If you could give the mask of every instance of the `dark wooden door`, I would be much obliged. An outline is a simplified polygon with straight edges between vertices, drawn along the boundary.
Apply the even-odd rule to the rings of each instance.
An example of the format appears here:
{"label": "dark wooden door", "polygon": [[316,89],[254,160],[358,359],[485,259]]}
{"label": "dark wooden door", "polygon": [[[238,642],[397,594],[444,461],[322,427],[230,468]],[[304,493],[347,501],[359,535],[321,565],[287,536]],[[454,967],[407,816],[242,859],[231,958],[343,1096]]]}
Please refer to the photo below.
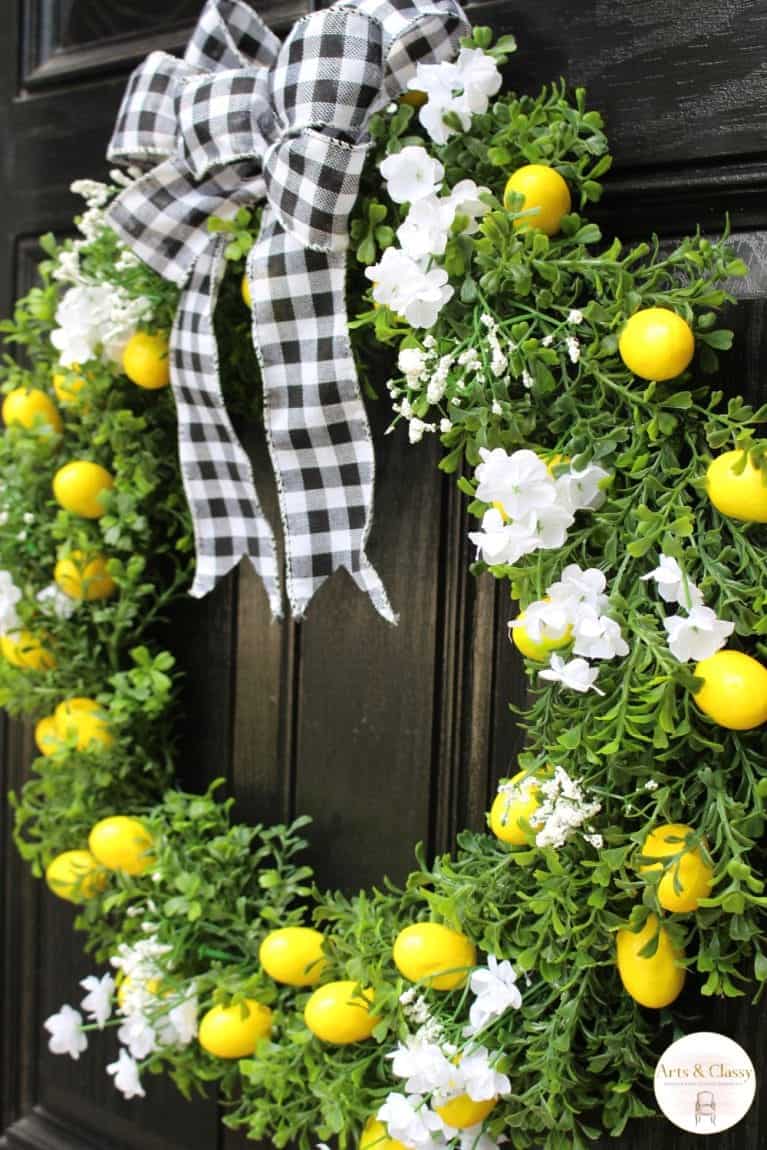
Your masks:
{"label": "dark wooden door", "polygon": [[[481,826],[490,792],[520,746],[506,703],[521,696],[520,668],[504,635],[508,609],[489,578],[475,582],[467,572],[466,526],[460,500],[435,470],[434,450],[408,448],[400,436],[382,438],[388,417],[382,402],[371,410],[378,450],[377,516],[372,555],[402,616],[396,631],[383,623],[342,573],[325,585],[302,626],[270,624],[264,595],[247,569],[200,605],[192,603],[177,619],[177,648],[187,672],[187,715],[179,766],[185,785],[195,788],[227,772],[243,817],[274,821],[304,811],[314,817],[312,859],[322,883],[350,888],[405,874],[419,838],[435,850],[447,848],[461,825]],[[734,320],[739,337],[727,368],[733,389],[766,398],[760,367],[767,331],[767,0],[553,0],[537,5],[498,0],[470,7],[475,20],[517,34],[521,48],[510,68],[511,83],[526,91],[560,75],[589,88],[591,102],[606,114],[617,164],[601,216],[610,229],[631,237],[655,230],[675,237],[698,221],[713,232],[730,211],[742,255],[752,263],[752,276],[737,288],[745,301]],[[0,308],[4,312],[33,277],[39,232],[66,232],[77,203],[67,190],[73,178],[104,173],[103,153],[128,70],[148,50],[181,46],[201,0],[5,0],[0,46]],[[98,1048],[80,1064],[48,1055],[41,1025],[86,970],[68,911],[28,878],[8,839],[8,811],[4,810],[2,868],[2,1060],[0,1124],[7,1150],[236,1150],[245,1144],[219,1126],[216,1101],[184,1103],[167,1083],[153,1079],[146,1103],[123,1103],[107,1078]],[[764,1072],[767,1031],[763,1012],[744,1004],[708,1008],[703,1022],[741,1040]],[[1,794],[21,782],[32,748],[27,730],[6,721],[2,730]],[[663,1123],[648,1123],[627,1135],[621,1145],[637,1150],[691,1148],[694,1143]],[[742,1127],[712,1140],[717,1148],[766,1146],[767,1118],[755,1108]],[[305,0],[255,4],[278,32],[310,6]],[[256,434],[252,446],[263,476],[266,472]]]}

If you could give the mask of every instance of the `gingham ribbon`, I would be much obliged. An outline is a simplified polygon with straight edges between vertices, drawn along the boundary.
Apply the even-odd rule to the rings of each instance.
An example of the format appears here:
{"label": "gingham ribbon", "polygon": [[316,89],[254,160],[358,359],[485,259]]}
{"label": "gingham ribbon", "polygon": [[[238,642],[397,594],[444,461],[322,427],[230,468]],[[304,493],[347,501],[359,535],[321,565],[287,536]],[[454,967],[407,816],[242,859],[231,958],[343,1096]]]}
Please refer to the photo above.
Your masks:
{"label": "gingham ribbon", "polygon": [[371,115],[404,90],[419,61],[437,62],[452,55],[469,24],[456,0],[350,0],[299,20],[282,45],[243,0],[208,0],[182,60],[157,51],[131,75],[109,148],[109,160],[150,168],[116,198],[109,213],[112,227],[143,261],[183,289],[171,335],[171,379],[178,410],[180,463],[195,530],[198,564],[191,594],[200,598],[246,554],[263,580],[275,617],[283,613],[275,539],[258,502],[249,460],[235,433],[222,399],[213,316],[225,264],[225,238],[206,227],[210,215],[231,219],[240,207],[265,199],[261,233],[246,263],[253,309],[253,338],[262,368],[266,433],[278,487],[285,540],[288,597],[294,617],[301,618],[316,589],[336,568],[344,566],[386,619],[395,620],[384,587],[364,552],[372,520],[374,454],[348,337],[345,301],[345,255],[348,244],[348,216],[354,206],[368,146],[366,130]]}

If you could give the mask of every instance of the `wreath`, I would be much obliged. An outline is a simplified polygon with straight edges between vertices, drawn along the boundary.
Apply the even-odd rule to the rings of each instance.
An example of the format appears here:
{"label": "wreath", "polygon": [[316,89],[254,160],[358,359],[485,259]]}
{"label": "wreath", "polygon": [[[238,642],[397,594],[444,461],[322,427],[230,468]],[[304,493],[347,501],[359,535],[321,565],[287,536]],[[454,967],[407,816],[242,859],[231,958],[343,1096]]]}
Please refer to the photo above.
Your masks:
{"label": "wreath", "polygon": [[[56,895],[78,905],[77,923],[100,970],[81,982],[85,997],[46,1020],[50,1050],[79,1059],[93,1030],[116,1029],[116,1056],[106,1069],[126,1098],[144,1097],[146,1075],[167,1071],[186,1095],[215,1081],[229,1103],[225,1122],[278,1147],[332,1140],[340,1148],[576,1148],[654,1112],[648,1091],[659,1044],[682,1026],[673,1005],[687,976],[702,996],[751,995],[764,981],[764,823],[767,672],[764,665],[767,488],[758,427],[767,417],[709,381],[732,334],[717,326],[728,280],[746,271],[726,243],[696,234],[669,251],[654,240],[628,248],[581,213],[598,199],[611,161],[600,115],[558,83],[531,97],[501,90],[500,70],[515,44],[476,26],[452,59],[418,65],[403,96],[377,112],[350,226],[348,301],[356,358],[369,393],[388,355],[393,428],[404,423],[411,445],[435,435],[475,518],[476,571],[503,581],[518,608],[509,628],[530,680],[526,749],[499,787],[485,833],[461,832],[455,853],[428,862],[421,849],[403,890],[389,883],[354,896],[317,889],[300,857],[308,819],[287,827],[238,825],[216,791],[189,795],[172,784],[179,675],[161,627],[191,584],[195,541],[176,454],[168,349],[180,289],[144,264],[116,232],[109,210],[139,176],[135,171],[73,185],[86,202],[75,241],[44,237],[40,280],[1,329],[20,355],[4,359],[0,557],[1,692],[8,712],[33,718],[39,756],[14,804],[17,847]],[[245,206],[206,225],[224,239],[227,269],[214,317],[226,403],[237,421],[261,418],[245,264],[259,237],[261,211]]]}

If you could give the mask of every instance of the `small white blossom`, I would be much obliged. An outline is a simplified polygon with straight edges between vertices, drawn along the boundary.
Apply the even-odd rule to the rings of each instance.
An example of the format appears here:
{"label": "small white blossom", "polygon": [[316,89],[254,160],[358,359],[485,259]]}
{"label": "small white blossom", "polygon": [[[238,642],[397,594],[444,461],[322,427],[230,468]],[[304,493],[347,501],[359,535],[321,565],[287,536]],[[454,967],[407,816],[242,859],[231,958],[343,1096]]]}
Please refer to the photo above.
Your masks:
{"label": "small white blossom", "polygon": [[437,65],[419,64],[415,75],[408,85],[410,89],[425,92],[428,98],[419,111],[420,122],[435,143],[444,145],[455,130],[444,123],[444,115],[449,111],[457,116],[464,131],[470,128],[472,115],[486,112],[490,97],[498,92],[502,83],[502,77],[495,60],[480,49],[462,48],[456,61],[446,61]]}
{"label": "small white blossom", "polygon": [[73,182],[70,186],[71,192],[85,199],[88,207],[102,208],[108,203],[112,193],[109,186],[98,181],[87,179],[80,179]]}
{"label": "small white blossom", "polygon": [[455,207],[449,199],[430,196],[413,203],[406,219],[397,230],[397,237],[404,252],[413,259],[420,260],[425,257],[444,255],[450,230],[455,216]]}
{"label": "small white blossom", "polygon": [[21,622],[16,609],[16,605],[22,597],[22,592],[16,585],[11,573],[0,569],[0,635],[4,635],[20,627]]}
{"label": "small white blossom", "polygon": [[567,538],[567,531],[574,521],[574,515],[569,509],[556,503],[549,506],[540,508],[535,514],[537,525],[537,533],[540,540],[540,546],[544,549],[557,549],[563,546]]}
{"label": "small white blossom", "polygon": [[87,992],[81,1003],[82,1008],[90,1020],[95,1022],[99,1029],[103,1029],[112,1014],[113,999],[115,983],[111,975],[107,973],[100,978],[96,976],[88,976],[80,982],[80,986]]}
{"label": "small white blossom", "polygon": [[[541,802],[529,819],[531,826],[540,828],[536,834],[536,846],[560,849],[578,830],[601,810],[601,803],[588,801],[580,784],[571,778],[561,766],[556,766],[552,777],[539,783]],[[593,845],[601,844],[601,838],[590,831],[587,840]]]}
{"label": "small white blossom", "polygon": [[644,786],[644,790],[649,792],[653,792],[657,790],[659,786],[658,782],[654,779],[650,779],[645,782]]}
{"label": "small white blossom", "polygon": [[135,1013],[128,1016],[118,1030],[118,1039],[128,1050],[132,1057],[140,1060],[145,1058],[156,1050],[159,1044],[156,1029],[143,1014]]}
{"label": "small white blossom", "polygon": [[525,555],[533,553],[540,547],[541,541],[537,531],[537,523],[535,514],[507,523],[496,508],[490,508],[483,515],[480,532],[469,532],[469,538],[477,547],[482,556],[483,561],[490,566],[501,564],[514,564]]}
{"label": "small white blossom", "polygon": [[604,593],[606,586],[606,577],[598,568],[581,569],[578,564],[570,564],[563,569],[560,580],[549,587],[547,593],[552,602],[565,606],[574,611],[583,606],[592,608],[597,614],[601,614],[608,606],[608,598]]}
{"label": "small white blossom", "polygon": [[569,336],[566,340],[566,347],[569,358],[572,363],[576,364],[579,362],[581,354],[581,349],[579,340],[574,336]]}
{"label": "small white blossom", "polygon": [[114,1077],[115,1087],[123,1094],[126,1099],[131,1099],[135,1097],[145,1098],[145,1092],[141,1084],[137,1063],[125,1050],[120,1049],[117,1061],[110,1064],[106,1068],[109,1075]]}
{"label": "small white blossom", "polygon": [[534,381],[532,376],[527,369],[523,369],[521,379],[523,387],[529,390],[532,388]]}
{"label": "small white blossom", "polygon": [[439,429],[442,434],[447,434],[452,428],[452,424],[449,418],[442,418],[440,421],[440,425]]}
{"label": "small white blossom", "polygon": [[598,615],[587,610],[579,615],[574,624],[574,637],[573,654],[591,659],[601,659],[608,660],[618,657],[625,657],[629,652],[629,647],[622,635],[620,625],[613,619],[605,615]]}
{"label": "small white blossom", "polygon": [[401,1093],[391,1092],[377,1113],[377,1118],[386,1125],[389,1138],[403,1142],[411,1150],[432,1150],[432,1147],[445,1145],[443,1137],[444,1125],[439,1116],[430,1109],[418,1095],[408,1097]]}
{"label": "small white blossom", "polygon": [[199,1006],[197,997],[192,987],[191,992],[170,1008],[166,1016],[157,1022],[161,1045],[178,1046],[183,1047],[189,1045],[197,1035]]}
{"label": "small white blossom", "polygon": [[78,601],[65,594],[56,583],[52,583],[39,592],[35,597],[45,613],[49,613],[60,619],[66,620],[70,618],[79,605]]}
{"label": "small white blossom", "polygon": [[599,485],[609,477],[609,473],[597,465],[589,464],[582,470],[571,468],[555,480],[558,502],[573,511],[598,509],[604,501],[606,495]]}
{"label": "small white blossom", "polygon": [[482,194],[487,194],[489,189],[483,186],[478,186],[472,179],[466,179],[459,182],[451,191],[448,198],[454,210],[454,215],[460,215],[466,217],[468,221],[462,230],[462,234],[475,234],[479,227],[479,221],[491,208],[480,198]]}
{"label": "small white blossom", "polygon": [[86,1050],[88,1045],[87,1037],[83,1030],[83,1019],[81,1013],[68,1005],[63,1005],[58,1013],[52,1015],[43,1023],[44,1027],[51,1035],[48,1045],[51,1052],[55,1054],[67,1054],[75,1061],[79,1060],[80,1054]]}
{"label": "small white blossom", "polygon": [[406,378],[407,382],[410,387],[416,386],[425,370],[427,361],[425,354],[420,348],[408,347],[400,350],[398,358],[398,368]]}
{"label": "small white blossom", "polygon": [[642,581],[653,580],[656,584],[659,596],[666,602],[678,604],[689,610],[694,607],[703,605],[703,597],[700,591],[688,578],[675,557],[661,554],[659,560],[659,565],[652,571],[641,577]]}
{"label": "small white blossom", "polygon": [[509,1078],[493,1068],[488,1050],[481,1046],[472,1049],[461,1058],[459,1067],[463,1081],[462,1090],[474,1101],[483,1101],[510,1093],[511,1085]]}
{"label": "small white blossom", "polygon": [[500,1017],[510,1009],[519,1009],[522,1004],[521,994],[516,984],[517,976],[510,962],[506,960],[500,962],[491,954],[487,959],[487,966],[476,969],[471,975],[470,988],[475,997],[470,1009],[469,1017],[470,1021],[463,1033],[467,1035],[474,1035],[492,1021]]}
{"label": "small white blossom", "polygon": [[441,163],[429,155],[423,146],[408,145],[399,152],[390,155],[380,164],[380,171],[387,183],[388,195],[397,203],[415,203],[419,200],[434,196],[441,186],[444,175],[444,169]]}
{"label": "small white blossom", "polygon": [[419,418],[414,417],[409,421],[408,436],[410,444],[414,445],[420,442],[423,438],[424,433],[427,429],[427,424]]}
{"label": "small white blossom", "polygon": [[595,684],[599,674],[599,668],[592,668],[584,658],[575,658],[566,662],[558,655],[552,653],[549,667],[538,672],[541,678],[557,682],[563,686],[583,694],[593,689],[599,695],[605,694]]}
{"label": "small white blossom", "polygon": [[664,619],[664,626],[668,634],[668,644],[672,654],[681,662],[693,660],[698,661],[709,658],[724,646],[727,639],[734,631],[734,622],[719,620],[712,608],[697,605],[691,608],[687,617],[677,614]]}
{"label": "small white blossom", "polygon": [[550,333],[541,339],[541,345],[548,348],[553,345],[554,341],[554,335]]}
{"label": "small white blossom", "polygon": [[456,1067],[437,1044],[425,1041],[420,1036],[409,1036],[404,1044],[400,1042],[394,1052],[386,1056],[391,1060],[393,1073],[396,1077],[405,1079],[405,1089],[409,1095],[429,1093],[448,1089],[456,1074]]}
{"label": "small white blossom", "polygon": [[502,415],[503,411],[502,404],[497,400],[493,400],[491,408],[492,414],[498,416]]}
{"label": "small white blossom", "polygon": [[578,309],[570,309],[567,316],[567,322],[576,326],[582,323],[584,317],[582,311]]}

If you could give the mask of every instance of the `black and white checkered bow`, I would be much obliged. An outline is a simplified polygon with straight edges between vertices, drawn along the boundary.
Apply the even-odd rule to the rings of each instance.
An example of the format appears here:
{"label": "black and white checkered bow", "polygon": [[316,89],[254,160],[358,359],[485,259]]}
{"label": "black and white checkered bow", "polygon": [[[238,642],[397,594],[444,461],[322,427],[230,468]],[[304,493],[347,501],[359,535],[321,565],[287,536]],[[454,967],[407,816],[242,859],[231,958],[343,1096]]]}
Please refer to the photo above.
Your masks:
{"label": "black and white checkered bow", "polygon": [[265,199],[261,233],[246,262],[253,309],[253,337],[263,374],[266,434],[277,481],[285,537],[288,597],[293,615],[300,619],[318,586],[338,567],[344,566],[386,619],[395,620],[384,587],[364,552],[372,520],[374,454],[349,342],[345,301],[345,266],[349,215],[354,205],[367,150],[366,129],[371,116],[404,90],[419,61],[436,62],[451,57],[469,26],[457,0],[352,0],[300,19],[282,45],[243,0],[208,0],[182,61],[161,52],[151,54],[131,76],[109,149],[109,159],[150,169],[118,195],[110,211],[110,224],[142,260],[183,289],[171,336],[171,379],[177,405],[182,473],[195,528],[197,569],[191,595],[202,596],[246,554],[264,581],[274,616],[283,614],[274,536],[261,510],[248,457],[236,436],[222,399],[213,317],[224,268],[225,237],[208,231],[208,217],[233,218],[240,207]]}

